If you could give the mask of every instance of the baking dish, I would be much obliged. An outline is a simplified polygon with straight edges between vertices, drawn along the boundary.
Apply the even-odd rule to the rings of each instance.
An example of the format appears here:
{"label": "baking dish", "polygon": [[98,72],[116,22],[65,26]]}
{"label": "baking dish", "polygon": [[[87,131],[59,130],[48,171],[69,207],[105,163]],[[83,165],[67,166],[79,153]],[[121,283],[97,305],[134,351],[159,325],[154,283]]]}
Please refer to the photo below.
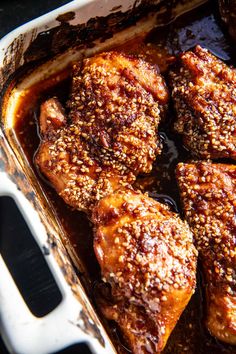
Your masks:
{"label": "baking dish", "polygon": [[[1,195],[9,195],[15,200],[27,222],[40,248],[47,247],[51,253],[45,257],[58,285],[63,297],[62,301],[56,309],[42,319],[35,318],[28,310],[11,278],[1,257],[0,262],[1,272],[0,295],[2,300],[1,305],[1,325],[10,350],[17,353],[50,353],[71,344],[84,341],[88,343],[95,353],[117,353],[112,343],[92,305],[76,272],[74,266],[82,273],[86,274],[82,263],[68,241],[57,217],[26,159],[14,133],[15,113],[22,95],[34,84],[62,71],[71,62],[112,47],[113,43],[120,44],[152,29],[156,24],[160,25],[169,21],[178,15],[206,1],[171,1],[167,3],[163,1],[116,1],[90,0],[88,1],[74,1],[38,19],[31,22],[12,32],[1,41],[0,48],[0,88],[2,92],[2,109],[0,139],[1,145],[0,154],[0,191]],[[148,12],[159,5],[164,4],[153,13]],[[20,80],[14,75],[21,69]],[[15,305],[8,299],[15,298]],[[40,66],[35,70],[35,63]]]}

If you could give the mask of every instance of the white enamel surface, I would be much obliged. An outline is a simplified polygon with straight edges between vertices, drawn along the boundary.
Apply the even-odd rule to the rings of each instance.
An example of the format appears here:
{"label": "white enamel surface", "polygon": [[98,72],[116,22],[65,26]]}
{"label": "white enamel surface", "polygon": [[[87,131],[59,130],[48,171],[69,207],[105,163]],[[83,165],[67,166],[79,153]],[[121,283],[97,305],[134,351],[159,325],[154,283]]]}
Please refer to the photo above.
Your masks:
{"label": "white enamel surface", "polygon": [[[79,322],[79,313],[83,309],[77,298],[75,298],[60,269],[52,254],[48,254],[45,258],[57,284],[62,294],[62,301],[57,308],[47,315],[41,318],[36,318],[29,310],[17,288],[1,256],[0,257],[0,298],[1,332],[8,348],[11,353],[28,354],[47,354],[61,349],[72,344],[86,341],[94,353],[101,354],[109,353],[114,354],[116,352],[104,332],[103,337],[105,344],[105,348],[95,339],[85,334],[77,325]],[[11,196],[15,201],[26,221],[33,236],[41,249],[47,244],[47,236],[46,231],[37,214],[30,203],[4,172],[0,172],[0,196]]]}

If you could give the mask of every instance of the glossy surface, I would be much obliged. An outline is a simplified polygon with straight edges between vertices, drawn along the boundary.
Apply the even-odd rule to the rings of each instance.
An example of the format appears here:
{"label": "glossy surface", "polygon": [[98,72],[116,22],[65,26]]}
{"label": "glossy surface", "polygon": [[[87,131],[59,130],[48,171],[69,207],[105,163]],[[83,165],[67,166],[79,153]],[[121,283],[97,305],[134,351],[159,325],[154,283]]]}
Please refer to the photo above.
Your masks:
{"label": "glossy surface", "polygon": [[207,326],[209,330],[216,338],[232,345],[236,345],[236,298],[235,294],[236,282],[234,273],[236,265],[235,239],[236,227],[235,223],[236,187],[236,166],[231,164],[224,164],[200,161],[195,163],[181,163],[177,165],[176,176],[177,178],[186,219],[191,227],[194,234],[196,246],[199,252],[199,259],[204,271],[204,278],[206,282],[205,288],[207,303]]}
{"label": "glossy surface", "polygon": [[[32,3],[32,0],[1,0],[0,9],[0,39],[2,37],[18,26],[51,10],[68,3],[71,0],[54,0],[53,2],[50,0],[41,0],[36,3]],[[31,247],[33,242],[24,242],[24,220],[20,215],[16,216],[14,214],[14,207],[12,207],[12,201],[9,203],[8,199],[1,198],[0,207],[0,220],[1,224],[0,237],[1,246],[4,247],[4,240],[10,236],[8,235],[15,232],[20,240],[19,242],[21,247],[28,251],[17,258],[17,265],[14,265],[13,268],[17,274],[20,284],[24,287],[26,280],[21,277],[23,268],[21,264],[27,264],[31,262],[38,265],[40,261],[36,260],[34,256],[38,257],[38,246]],[[44,303],[39,299],[37,290],[33,295],[31,286],[26,290],[28,295],[33,302],[36,297],[39,301],[34,303],[36,311],[46,311],[44,309],[52,306],[56,302],[53,300],[52,302],[48,300],[53,294],[51,287],[48,287],[48,279],[45,274],[36,278],[34,283],[37,284],[45,295],[45,299],[48,303],[45,308]],[[79,344],[60,351],[58,354],[92,354],[87,345]],[[0,336],[0,353],[3,354],[10,354],[9,353]],[[9,222],[3,223],[2,221],[4,218],[7,211],[10,221]],[[14,225],[12,222],[14,217]]]}
{"label": "glossy surface", "polygon": [[195,289],[196,283],[196,274],[197,252],[193,243],[193,236],[187,223],[180,219],[179,215],[169,210],[168,206],[158,202],[144,194],[126,187],[113,193],[100,200],[93,210],[92,219],[94,226],[94,249],[101,268],[102,278],[111,288],[111,298],[109,302],[101,301],[99,304],[106,318],[113,319],[118,323],[127,342],[134,353],[141,354],[162,351],[181,314],[187,305]]}
{"label": "glossy surface", "polygon": [[[26,96],[21,106],[15,127],[19,141],[26,155],[57,213],[59,219],[66,231],[70,240],[84,265],[80,270],[89,295],[93,300],[100,285],[100,277],[99,268],[92,247],[92,226],[84,214],[73,210],[62,201],[39,173],[34,165],[34,155],[39,143],[39,139],[37,131],[37,121],[40,103],[56,94],[63,104],[67,101],[70,80],[66,79],[67,73],[63,74],[64,80],[58,84],[61,78],[49,81],[47,90],[44,83],[33,89],[28,97]],[[146,57],[159,64],[161,69],[165,70],[169,63],[173,61],[173,56],[184,50],[188,50],[197,43],[208,48],[225,60],[233,62],[232,46],[220,28],[211,11],[211,7],[205,6],[163,28],[154,30],[147,39],[148,45],[138,41],[126,47],[129,52],[140,52]],[[177,162],[182,161],[187,161],[190,157],[189,153],[183,148],[179,137],[173,134],[171,126],[174,119],[174,113],[171,108],[166,121],[162,123],[160,129],[163,142],[163,154],[157,158],[152,172],[147,176],[140,176],[136,184],[143,190],[148,190],[155,199],[168,202],[173,208],[181,212],[174,172]],[[203,324],[205,319],[204,314],[204,305],[200,288],[201,278],[199,273],[198,289],[173,332],[163,353],[174,354],[209,354],[213,353],[222,354],[231,354],[236,353],[236,348],[231,347],[220,343],[210,336]],[[119,346],[122,347],[117,327],[108,325],[113,333],[113,337],[118,339]]]}
{"label": "glossy surface", "polygon": [[87,59],[81,63],[73,65],[72,76],[72,88],[67,105],[69,113],[67,118],[60,104],[54,97],[41,104],[39,121],[41,142],[35,157],[35,163],[52,184],[57,192],[67,204],[78,210],[84,211],[89,215],[98,201],[105,196],[122,187],[133,184],[138,174],[150,172],[156,156],[161,153],[160,140],[156,132],[168,99],[168,93],[163,79],[158,72],[157,68],[143,60],[131,57],[120,52],[112,51],[99,54]]}
{"label": "glossy surface", "polygon": [[191,51],[184,52],[179,58],[174,68],[168,73],[171,89],[171,93],[177,118],[173,129],[182,136],[184,146],[191,151],[192,155],[199,159],[212,159],[227,158],[236,159],[236,144],[235,146],[236,124],[235,100],[236,92],[236,70],[223,62],[206,49],[198,45]]}

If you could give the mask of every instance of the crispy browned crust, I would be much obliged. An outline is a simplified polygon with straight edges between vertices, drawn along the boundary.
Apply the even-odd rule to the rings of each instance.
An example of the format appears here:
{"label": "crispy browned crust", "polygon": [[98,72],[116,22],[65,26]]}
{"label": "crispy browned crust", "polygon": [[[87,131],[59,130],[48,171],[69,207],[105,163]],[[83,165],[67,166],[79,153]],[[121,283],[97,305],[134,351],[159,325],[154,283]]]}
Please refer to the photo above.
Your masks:
{"label": "crispy browned crust", "polygon": [[167,102],[168,96],[164,81],[155,67],[144,61],[121,53],[113,52],[106,52],[84,60],[82,69],[80,65],[74,65],[74,73],[71,99],[69,103],[71,120],[79,125],[85,139],[105,150],[108,154],[112,154],[114,158],[137,173],[145,173],[150,172],[155,156],[161,152],[159,138],[156,133],[163,107]]}
{"label": "crispy browned crust", "polygon": [[[71,97],[68,104],[70,111],[70,120],[60,129],[50,130],[50,134],[45,133],[45,127],[40,124],[43,135],[41,144],[35,160],[41,170],[48,178],[67,203],[76,208],[86,211],[91,210],[98,200],[116,189],[134,182],[138,173],[150,172],[155,156],[161,152],[161,145],[157,133],[157,129],[163,110],[168,98],[168,94],[163,80],[155,67],[142,60],[114,52],[100,54],[92,58],[86,59],[81,63],[74,65]],[[50,105],[44,103],[44,118],[51,115],[51,110],[46,110]]]}
{"label": "crispy browned crust", "polygon": [[41,136],[45,138],[46,140],[48,135],[50,140],[50,135],[53,134],[54,136],[54,131],[61,127],[65,126],[67,121],[66,115],[63,107],[56,97],[54,97],[49,99],[42,104],[40,108],[40,115],[39,119],[40,131]]}
{"label": "crispy browned crust", "polygon": [[200,162],[189,164],[179,164],[177,168],[177,177],[186,218],[193,230],[197,248],[199,251],[203,266],[206,282],[206,291],[208,306],[207,324],[211,333],[219,339],[232,344],[236,345],[236,211],[236,166],[223,164],[215,164],[208,162]]}
{"label": "crispy browned crust", "polygon": [[103,280],[112,286],[113,305],[103,305],[103,311],[106,317],[117,321],[130,347],[134,353],[157,353],[163,349],[170,334],[183,310],[194,292],[195,284],[196,258],[196,250],[193,245],[191,232],[187,224],[165,206],[139,192],[127,188],[118,191],[100,200],[93,212],[93,220],[95,227],[94,249],[102,272]]}
{"label": "crispy browned crust", "polygon": [[231,158],[236,159],[236,70],[228,66],[213,55],[207,50],[197,46],[194,51],[190,51],[183,53],[175,67],[170,73],[170,83],[172,87],[172,94],[177,116],[177,120],[174,127],[177,132],[183,135],[183,144],[195,155],[202,158]]}

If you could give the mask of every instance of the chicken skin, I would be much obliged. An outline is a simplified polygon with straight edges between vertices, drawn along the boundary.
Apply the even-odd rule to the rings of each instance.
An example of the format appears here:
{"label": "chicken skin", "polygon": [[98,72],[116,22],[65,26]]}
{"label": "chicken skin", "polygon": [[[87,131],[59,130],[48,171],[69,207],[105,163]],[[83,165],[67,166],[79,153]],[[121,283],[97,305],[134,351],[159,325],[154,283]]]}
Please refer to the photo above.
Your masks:
{"label": "chicken skin", "polygon": [[77,209],[89,212],[99,199],[119,188],[133,183],[138,174],[150,172],[155,156],[161,152],[161,144],[157,133],[157,129],[168,98],[166,86],[156,67],[142,60],[116,52],[109,52],[99,54],[80,63],[74,65],[71,95],[68,103],[69,113],[68,120],[65,116],[63,109],[55,97],[41,105],[40,126],[42,140],[35,160],[40,169],[49,180],[66,203]]}
{"label": "chicken skin", "polygon": [[207,311],[207,326],[212,335],[224,342],[236,345],[236,212],[236,166],[233,165],[215,164],[208,162],[199,162],[190,164],[179,164],[177,168],[177,177],[186,218],[190,225],[193,231],[197,248],[202,262],[205,277],[206,287]]}
{"label": "chicken skin", "polygon": [[141,193],[128,188],[115,192],[99,201],[93,212],[92,217],[95,227],[94,250],[101,268],[103,280],[111,286],[112,301],[102,303],[102,311],[106,317],[117,322],[123,334],[124,338],[134,354],[153,353],[158,353],[163,350],[169,336],[180,316],[190,299],[195,289],[195,277],[197,252],[192,241],[192,234],[187,224],[180,219],[177,214],[170,211],[168,207]]}
{"label": "chicken skin", "polygon": [[183,53],[175,67],[170,73],[170,83],[172,87],[172,95],[177,115],[177,120],[174,127],[175,131],[183,135],[183,142],[185,146],[193,154],[201,158],[209,158],[213,159],[222,158],[229,158],[236,159],[236,69],[230,67],[214,56],[207,50],[197,46],[194,51],[190,51]]}

